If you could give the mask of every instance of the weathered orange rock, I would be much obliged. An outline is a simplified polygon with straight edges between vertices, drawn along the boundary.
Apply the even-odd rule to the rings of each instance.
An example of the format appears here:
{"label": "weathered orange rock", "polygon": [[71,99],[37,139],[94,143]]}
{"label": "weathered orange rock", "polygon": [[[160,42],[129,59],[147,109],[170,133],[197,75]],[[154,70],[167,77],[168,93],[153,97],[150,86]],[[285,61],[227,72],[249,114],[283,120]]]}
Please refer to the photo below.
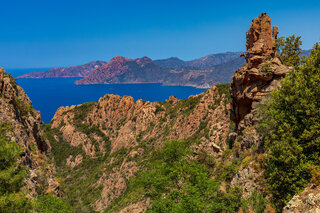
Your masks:
{"label": "weathered orange rock", "polygon": [[274,26],[272,32],[271,29],[271,18],[265,13],[261,13],[258,18],[253,19],[249,30],[246,35],[247,35],[247,40],[246,44],[247,52],[249,55],[269,55],[273,56],[275,53],[276,49],[274,43],[278,33],[278,28]]}
{"label": "weathered orange rock", "polygon": [[253,19],[249,30],[246,35],[247,39],[246,45],[247,51],[245,55],[248,64],[242,67],[234,73],[231,85],[231,95],[233,100],[231,118],[236,123],[237,127],[241,121],[245,118],[245,116],[255,109],[259,102],[269,93],[279,86],[281,78],[287,74],[290,70],[290,68],[284,65],[282,65],[279,59],[275,58],[276,53],[275,40],[279,31],[277,27],[271,28],[271,18],[265,13],[261,13],[258,18]]}

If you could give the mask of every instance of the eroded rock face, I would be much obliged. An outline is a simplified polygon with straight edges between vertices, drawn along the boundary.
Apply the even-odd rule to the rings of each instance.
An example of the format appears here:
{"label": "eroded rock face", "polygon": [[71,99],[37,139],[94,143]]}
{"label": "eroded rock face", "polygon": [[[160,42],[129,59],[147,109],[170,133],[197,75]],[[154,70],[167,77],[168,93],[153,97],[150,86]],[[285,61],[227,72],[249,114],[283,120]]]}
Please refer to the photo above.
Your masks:
{"label": "eroded rock face", "polygon": [[[132,97],[125,96],[121,97],[117,95],[106,95],[91,105],[82,105],[67,107],[62,107],[58,109],[51,123],[51,127],[57,130],[62,138],[56,137],[54,138],[70,144],[71,146],[81,148],[84,153],[83,160],[86,157],[95,158],[105,152],[104,147],[105,140],[99,135],[94,136],[93,132],[85,134],[82,132],[84,125],[89,129],[93,127],[97,128],[108,137],[110,144],[109,150],[105,155],[113,155],[122,150],[131,150],[124,158],[121,162],[115,156],[106,162],[106,168],[112,167],[112,170],[107,170],[100,176],[98,181],[91,183],[95,186],[102,187],[101,195],[91,206],[96,210],[102,212],[127,190],[127,183],[130,177],[135,176],[137,172],[141,169],[141,165],[136,163],[135,158],[139,159],[146,154],[142,144],[148,143],[148,146],[153,146],[158,147],[163,145],[165,141],[172,139],[186,139],[195,135],[199,136],[198,140],[200,145],[191,147],[194,151],[193,158],[200,158],[203,153],[219,158],[227,147],[227,139],[230,125],[229,112],[231,106],[227,96],[214,87],[199,95],[189,97],[189,100],[180,100],[172,96],[164,102],[151,102],[139,100],[135,101]],[[139,212],[144,211],[150,206],[150,202],[141,197],[142,200],[125,207],[122,212]],[[77,166],[81,166],[81,161],[74,156],[70,156],[65,160],[65,164],[76,170]],[[80,120],[74,119],[81,116]],[[83,109],[79,115],[79,109]]]}
{"label": "eroded rock face", "polygon": [[[143,139],[154,138],[160,141],[171,139],[184,139],[196,133],[202,123],[206,122],[207,126],[210,131],[208,138],[203,138],[204,142],[212,142],[223,149],[226,147],[226,143],[220,143],[228,138],[229,121],[224,112],[230,110],[230,104],[224,105],[226,99],[225,95],[219,96],[217,86],[200,95],[190,97],[194,99],[199,99],[198,103],[194,108],[187,116],[179,112],[168,116],[167,112],[182,104],[180,100],[173,97],[166,101],[166,105],[162,105],[156,102],[151,102],[139,100],[135,102],[132,97],[125,96],[121,97],[117,95],[106,95],[98,100],[88,112],[82,124],[97,126],[102,132],[108,136],[111,142],[111,154],[124,147],[129,148],[137,145],[138,141]],[[97,152],[103,152],[103,139],[96,136],[97,147],[92,147],[93,143],[92,138],[77,129],[77,127],[73,121],[75,109],[80,106],[63,107],[59,107],[52,121],[52,128],[58,128],[62,134],[63,140],[69,143],[73,146],[81,146],[85,153],[93,158]],[[167,126],[172,126],[173,131],[164,134]],[[168,108],[164,107],[169,104]],[[160,138],[158,136],[166,136]],[[221,131],[214,131],[217,129]]]}
{"label": "eroded rock face", "polygon": [[264,97],[280,85],[281,78],[291,71],[291,68],[282,64],[279,59],[274,57],[276,54],[275,39],[277,38],[278,28],[274,26],[271,31],[271,19],[266,13],[262,13],[258,18],[254,18],[247,33],[247,43],[246,41],[247,52],[245,56],[247,64],[242,67],[234,73],[231,88],[231,93],[233,101],[231,118],[236,124],[238,128],[241,121],[242,122],[249,113],[256,109],[257,104],[262,101]]}
{"label": "eroded rock face", "polygon": [[249,30],[246,35],[247,37],[246,45],[247,51],[247,58],[249,59],[253,57],[254,55],[257,59],[257,56],[261,56],[265,57],[272,56],[272,57],[276,54],[275,40],[277,37],[278,31],[278,27],[274,26],[271,32],[271,18],[265,13],[261,13],[258,18],[253,19]]}
{"label": "eroded rock face", "polygon": [[[32,108],[32,105],[30,100],[21,87],[17,85],[11,75],[7,75],[3,68],[0,68],[0,122],[2,130],[1,132],[13,142],[15,142],[22,147],[23,151],[19,163],[27,167],[29,175],[26,181],[27,186],[30,191],[29,195],[33,196],[37,194],[37,187],[47,188],[47,191],[58,193],[59,185],[54,179],[54,167],[52,164],[48,164],[44,152],[50,149],[50,145],[47,141],[43,140],[42,132],[40,126],[42,122],[40,113]],[[38,180],[40,178],[46,180],[45,186],[39,185]]]}

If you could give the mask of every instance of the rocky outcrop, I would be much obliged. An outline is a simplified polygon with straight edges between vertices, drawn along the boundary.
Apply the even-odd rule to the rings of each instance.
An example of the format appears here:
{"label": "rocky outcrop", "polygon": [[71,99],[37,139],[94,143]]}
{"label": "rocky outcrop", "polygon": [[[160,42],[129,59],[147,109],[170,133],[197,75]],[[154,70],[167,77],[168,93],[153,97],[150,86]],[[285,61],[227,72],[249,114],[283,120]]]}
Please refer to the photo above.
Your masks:
{"label": "rocky outcrop", "polygon": [[264,61],[268,59],[268,57],[274,57],[276,52],[275,40],[279,31],[277,26],[273,26],[271,31],[271,18],[265,13],[261,13],[258,18],[253,19],[249,30],[246,35],[247,38],[246,45],[247,54],[246,57],[250,65],[255,65],[254,60],[260,61],[258,60]]}
{"label": "rocky outcrop", "polygon": [[[264,102],[268,94],[280,86],[283,77],[293,69],[284,65],[281,62],[276,56],[275,38],[276,40],[279,29],[275,26],[271,29],[271,18],[265,13],[261,13],[258,18],[253,19],[249,30],[246,35],[247,39],[246,46],[247,50],[244,56],[248,64],[243,66],[234,73],[231,85],[232,108],[231,113],[231,119],[236,125],[236,129],[234,133],[230,134],[230,138],[232,138],[234,147],[238,148],[237,155],[248,152],[255,156],[259,156],[264,158],[261,134],[256,130],[256,125],[259,120],[258,105]],[[242,196],[247,199],[255,191],[263,191],[264,186],[262,181],[264,177],[264,170],[258,161],[252,158],[246,167],[240,168],[231,182],[232,185],[240,185],[244,190]],[[256,150],[252,153],[252,148],[255,144]],[[256,171],[255,167],[261,168]]]}
{"label": "rocky outcrop", "polygon": [[17,77],[20,78],[58,78],[65,77],[63,78],[72,77],[82,77],[86,76],[90,74],[95,70],[99,68],[104,64],[106,63],[106,62],[98,60],[99,61],[95,61],[82,65],[74,66],[66,68],[54,68],[47,71],[39,72],[35,71]]}
{"label": "rocky outcrop", "polygon": [[[106,95],[93,105],[85,117],[85,124],[99,127],[101,131],[107,135],[111,142],[111,153],[115,152],[123,147],[128,148],[137,144],[137,137],[143,132],[142,139],[151,138],[156,138],[160,141],[167,139],[183,139],[189,137],[195,133],[203,122],[208,122],[208,126],[211,131],[209,140],[223,147],[227,146],[219,143],[220,140],[225,141],[228,135],[228,119],[225,114],[225,110],[230,109],[230,104],[223,105],[227,101],[225,95],[219,96],[216,86],[202,94],[188,98],[198,102],[186,116],[179,112],[175,115],[168,116],[168,111],[172,110],[185,102],[185,100],[180,100],[173,97],[163,103],[153,102],[147,102],[140,100],[134,102],[133,98],[128,96],[121,97],[117,95]],[[51,128],[59,128],[64,140],[75,146],[82,145],[85,152],[92,156],[96,155],[85,147],[92,143],[90,137],[78,130],[77,126],[73,121],[76,111],[80,106],[62,107],[58,109],[52,121]],[[164,133],[168,125],[172,125],[173,130],[166,135]],[[212,130],[215,129],[227,129],[226,131],[217,132]],[[212,106],[221,106],[212,110]],[[104,140],[96,138],[98,142]],[[159,135],[166,136],[160,139]],[[98,146],[96,149],[91,150],[100,150]]]}
{"label": "rocky outcrop", "polygon": [[283,213],[320,213],[320,186],[318,186],[310,184],[308,187],[306,187],[304,191],[294,196],[283,209]]}
{"label": "rocky outcrop", "polygon": [[266,13],[262,13],[258,18],[254,18],[247,33],[247,40],[246,44],[247,50],[245,56],[247,64],[236,71],[233,76],[231,87],[231,93],[233,102],[231,118],[236,124],[238,128],[242,128],[246,125],[244,123],[251,124],[254,118],[245,119],[246,116],[250,117],[249,113],[255,110],[257,106],[263,99],[268,94],[280,85],[281,78],[291,71],[291,68],[282,64],[278,58],[274,57],[276,54],[275,40],[277,37],[278,31],[278,27],[274,27],[271,34],[271,19]]}
{"label": "rocky outcrop", "polygon": [[[45,155],[45,152],[50,149],[50,145],[47,141],[43,139],[43,135],[40,126],[42,124],[40,112],[33,109],[30,100],[22,88],[15,83],[15,79],[12,78],[11,74],[7,75],[4,69],[0,68],[0,116],[1,132],[12,141],[21,146],[23,150],[20,160],[21,164],[27,167],[29,176],[26,180],[27,187],[30,191],[29,195],[32,196],[36,195],[39,188],[54,192],[58,194],[59,185],[54,178],[54,165],[47,163],[47,159]],[[39,179],[44,180],[45,183],[39,183]]]}
{"label": "rocky outcrop", "polygon": [[[96,102],[75,106],[59,108],[51,123],[51,127],[56,135],[55,139],[62,143],[67,143],[84,154],[82,159],[88,158],[95,159],[100,156],[113,156],[105,162],[103,173],[92,185],[96,187],[102,187],[100,197],[91,204],[95,210],[102,212],[127,190],[129,178],[135,175],[143,166],[143,160],[149,153],[145,151],[146,147],[149,151],[162,146],[166,140],[175,139],[183,140],[194,137],[200,145],[191,147],[194,152],[193,158],[198,158],[205,153],[215,158],[221,158],[223,151],[228,147],[227,141],[230,123],[229,119],[230,101],[226,95],[215,86],[200,95],[190,96],[188,100],[180,100],[172,96],[164,102],[151,102],[140,100],[134,101],[132,97],[106,94]],[[68,154],[62,162],[76,172],[83,162],[81,162],[77,152],[72,155]],[[137,202],[125,207],[122,212],[134,210],[138,212],[146,209],[151,204],[144,204],[146,197]],[[124,150],[129,150],[127,154],[122,158],[116,157]],[[109,142],[110,147],[106,149],[106,142]],[[86,176],[86,174],[77,174],[77,176]],[[68,181],[68,177],[62,177]]]}

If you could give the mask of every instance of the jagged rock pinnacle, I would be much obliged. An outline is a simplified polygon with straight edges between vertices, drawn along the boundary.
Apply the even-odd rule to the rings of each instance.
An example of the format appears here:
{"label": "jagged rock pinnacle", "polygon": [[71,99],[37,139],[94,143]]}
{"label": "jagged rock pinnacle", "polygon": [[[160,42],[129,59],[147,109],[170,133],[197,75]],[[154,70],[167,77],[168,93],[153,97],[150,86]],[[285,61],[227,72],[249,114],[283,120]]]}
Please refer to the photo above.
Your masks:
{"label": "jagged rock pinnacle", "polygon": [[247,51],[245,55],[247,65],[242,67],[234,73],[231,85],[231,92],[233,103],[231,118],[237,125],[239,128],[239,123],[251,112],[255,109],[257,105],[264,97],[278,86],[280,85],[281,78],[287,74],[290,70],[287,66],[283,65],[277,57],[276,59],[276,49],[275,42],[278,32],[278,28],[275,26],[271,29],[271,18],[265,13],[261,13],[257,18],[253,19],[249,29],[246,35],[247,37],[246,45]]}
{"label": "jagged rock pinnacle", "polygon": [[271,31],[271,18],[265,13],[261,13],[258,18],[253,19],[250,28],[246,34],[247,39],[246,44],[246,48],[247,52],[246,57],[247,62],[250,67],[255,67],[261,63],[269,57],[273,57],[276,53],[275,39],[277,38],[278,31],[278,27],[274,26]]}

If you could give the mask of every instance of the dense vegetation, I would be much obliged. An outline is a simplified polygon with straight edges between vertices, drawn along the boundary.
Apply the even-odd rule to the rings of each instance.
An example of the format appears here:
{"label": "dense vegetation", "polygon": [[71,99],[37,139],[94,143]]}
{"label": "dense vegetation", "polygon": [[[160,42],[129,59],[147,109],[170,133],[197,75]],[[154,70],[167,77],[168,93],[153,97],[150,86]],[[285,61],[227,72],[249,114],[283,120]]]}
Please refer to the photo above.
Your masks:
{"label": "dense vegetation", "polygon": [[211,179],[213,170],[207,165],[199,160],[192,160],[191,156],[193,152],[189,149],[190,143],[187,141],[180,141],[174,140],[172,141],[167,141],[162,149],[152,151],[150,158],[146,162],[145,168],[135,177],[130,180],[127,192],[120,197],[117,202],[110,206],[107,212],[112,212],[118,205],[122,205],[129,201],[132,202],[132,198],[137,199],[144,197],[148,197],[153,201],[152,208],[147,212],[219,212],[223,211],[230,212],[237,212],[241,206],[242,202],[241,197],[241,189],[237,187],[228,189],[228,192],[225,193],[220,190],[220,183],[223,179],[224,172],[221,178]]}
{"label": "dense vegetation", "polygon": [[[310,55],[300,66],[295,54],[286,54],[290,57],[283,60],[296,65],[296,69],[285,78],[282,82],[282,86],[277,90],[273,92],[270,99],[267,103],[262,111],[263,118],[261,125],[264,135],[265,146],[267,150],[266,177],[274,202],[280,211],[293,195],[302,190],[311,180],[319,185],[320,171],[320,75],[320,47],[317,43],[312,50]],[[289,45],[284,50],[290,49],[299,50],[296,46],[300,37],[289,37]]]}

